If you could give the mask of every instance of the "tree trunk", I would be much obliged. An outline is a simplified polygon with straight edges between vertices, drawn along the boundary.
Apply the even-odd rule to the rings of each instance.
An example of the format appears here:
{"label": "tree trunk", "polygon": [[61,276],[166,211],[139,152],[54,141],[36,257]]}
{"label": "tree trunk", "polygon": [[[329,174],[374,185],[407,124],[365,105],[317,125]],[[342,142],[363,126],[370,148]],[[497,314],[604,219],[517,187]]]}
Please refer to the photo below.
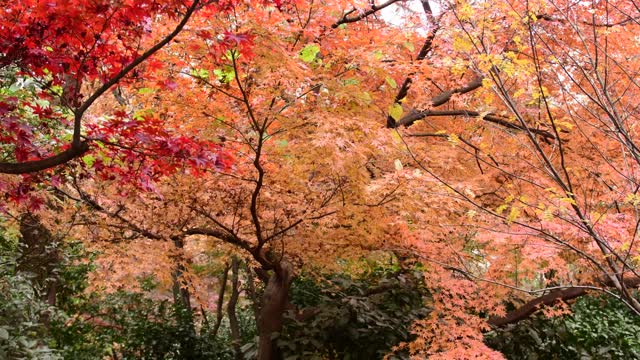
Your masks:
{"label": "tree trunk", "polygon": [[180,238],[178,239],[174,239],[174,243],[177,254],[174,259],[175,264],[172,276],[173,278],[173,289],[174,301],[184,307],[184,309],[192,315],[192,310],[190,300],[190,294],[189,289],[182,284],[182,278],[185,271],[183,254],[184,246],[184,240]]}
{"label": "tree trunk", "polygon": [[216,316],[216,321],[212,331],[212,335],[215,339],[219,330],[223,317],[223,312],[224,298],[225,294],[229,270],[231,269],[231,265],[226,265],[220,280],[220,289],[217,301]]}
{"label": "tree trunk", "polygon": [[254,319],[258,319],[260,310],[259,297],[256,290],[254,282],[254,277],[253,270],[246,261],[245,263],[244,269],[247,275],[247,280],[245,288],[247,297],[251,300],[252,309],[254,317]]}
{"label": "tree trunk", "polygon": [[227,310],[231,334],[232,346],[233,346],[236,359],[240,360],[242,359],[240,326],[238,320],[236,312],[236,308],[239,296],[239,268],[240,262],[237,257],[233,257],[231,269],[232,269],[232,278],[231,282],[232,286],[232,292],[227,305]]}
{"label": "tree trunk", "polygon": [[196,340],[196,330],[194,322],[194,317],[193,310],[191,306],[190,295],[190,291],[183,283],[183,278],[185,270],[183,253],[184,247],[184,242],[182,238],[174,238],[173,240],[177,254],[174,259],[174,270],[172,275],[173,279],[173,291],[176,321],[179,325],[180,334],[179,335],[179,340],[184,358],[195,358]]}
{"label": "tree trunk", "polygon": [[[41,297],[47,304],[55,307],[59,280],[55,270],[60,266],[61,257],[58,245],[54,236],[42,223],[38,216],[30,213],[25,213],[20,218],[21,249],[22,253],[20,257],[17,261],[17,270],[34,274],[32,281],[33,285],[37,290]],[[41,320],[45,326],[49,326],[49,313],[44,313]]]}
{"label": "tree trunk", "polygon": [[21,249],[22,253],[17,262],[17,270],[32,273],[34,276],[33,281],[34,285],[38,290],[44,299],[51,305],[55,305],[55,292],[56,288],[54,285],[57,280],[55,273],[55,269],[59,266],[60,260],[59,250],[53,235],[41,222],[39,216],[28,213],[24,213],[20,218]]}
{"label": "tree trunk", "polygon": [[280,360],[282,356],[273,339],[274,334],[281,331],[283,323],[283,316],[288,303],[289,289],[292,279],[292,270],[290,264],[282,260],[269,279],[262,298],[262,306],[259,313],[258,326],[259,345],[258,350],[258,360]]}

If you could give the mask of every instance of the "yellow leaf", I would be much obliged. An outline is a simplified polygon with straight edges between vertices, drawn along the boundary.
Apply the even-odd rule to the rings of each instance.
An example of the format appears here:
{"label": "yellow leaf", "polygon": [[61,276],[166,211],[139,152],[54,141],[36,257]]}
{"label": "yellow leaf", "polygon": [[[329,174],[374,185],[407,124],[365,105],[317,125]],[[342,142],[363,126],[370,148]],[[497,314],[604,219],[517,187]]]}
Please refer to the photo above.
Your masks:
{"label": "yellow leaf", "polygon": [[391,88],[395,89],[397,88],[397,84],[395,80],[394,79],[390,77],[386,77],[386,82],[389,84]]}
{"label": "yellow leaf", "polygon": [[453,46],[454,50],[459,51],[466,52],[470,51],[473,47],[473,45],[468,39],[461,37],[457,37],[454,39]]}
{"label": "yellow leaf", "polygon": [[507,215],[507,220],[508,222],[512,222],[516,220],[520,214],[520,210],[516,207],[512,207],[510,212],[508,216]]}
{"label": "yellow leaf", "polygon": [[448,140],[451,144],[453,146],[457,145],[460,141],[458,136],[454,134],[450,134],[448,137]]}
{"label": "yellow leaf", "polygon": [[567,203],[572,205],[576,205],[576,204],[575,200],[569,197],[565,197],[558,199],[562,202]]}
{"label": "yellow leaf", "polygon": [[394,120],[399,121],[403,114],[403,109],[401,105],[397,103],[394,103],[393,105],[389,107],[389,114]]}
{"label": "yellow leaf", "polygon": [[399,144],[403,143],[402,139],[396,130],[391,132],[392,139],[393,139],[395,143]]}

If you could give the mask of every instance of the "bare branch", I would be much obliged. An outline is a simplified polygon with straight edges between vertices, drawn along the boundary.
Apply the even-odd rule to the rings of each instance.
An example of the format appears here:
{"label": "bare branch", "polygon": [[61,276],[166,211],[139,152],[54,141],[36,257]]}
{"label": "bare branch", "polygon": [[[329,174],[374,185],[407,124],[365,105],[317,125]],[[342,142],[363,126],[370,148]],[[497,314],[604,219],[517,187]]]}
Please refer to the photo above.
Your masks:
{"label": "bare branch", "polygon": [[405,126],[408,127],[412,125],[417,121],[427,117],[453,116],[457,116],[480,117],[484,120],[510,129],[524,131],[528,131],[533,134],[541,136],[549,140],[556,139],[555,135],[545,130],[537,129],[510,122],[509,119],[493,114],[488,114],[484,115],[477,111],[465,110],[443,110],[439,111],[435,110],[427,110],[423,111],[414,111],[403,117],[396,123],[395,127]]}
{"label": "bare branch", "polygon": [[372,4],[370,9],[366,11],[362,12],[356,16],[350,17],[348,16],[358,10],[354,8],[346,12],[341,19],[336,22],[337,23],[332,24],[332,28],[336,28],[343,24],[356,22],[361,20],[395,3],[406,0],[388,0],[388,1],[379,5]]}
{"label": "bare branch", "polygon": [[190,228],[182,232],[185,235],[201,235],[210,236],[221,240],[230,244],[235,245],[247,251],[252,252],[252,247],[250,243],[226,231],[221,230],[217,229],[207,228]]}
{"label": "bare branch", "polygon": [[475,77],[470,83],[462,87],[451,90],[445,91],[436,96],[431,99],[432,106],[437,107],[446,103],[450,100],[453,94],[464,94],[472,91],[478,88],[482,87],[483,78],[479,76]]}
{"label": "bare branch", "polygon": [[[433,15],[428,0],[422,0],[424,11],[428,19],[434,23],[434,27],[425,40],[416,58],[416,61],[424,60],[433,47],[433,42],[440,27],[439,21],[433,18]],[[414,73],[409,73],[399,89],[394,101],[395,104],[399,104],[407,95],[410,87],[413,81],[413,77]],[[389,115],[387,117],[387,122],[386,126],[389,128],[397,127],[395,119]]]}
{"label": "bare branch", "polygon": [[[544,306],[552,305],[559,301],[567,301],[587,294],[589,290],[594,290],[603,291],[603,289],[593,286],[567,286],[566,288],[556,289],[544,295],[526,302],[525,304],[501,317],[495,316],[489,318],[488,323],[493,326],[498,327],[513,323],[516,323],[529,317]],[[640,279],[636,278],[627,280],[625,285],[629,287],[634,287],[640,285]],[[610,281],[606,281],[607,285],[613,285]]]}

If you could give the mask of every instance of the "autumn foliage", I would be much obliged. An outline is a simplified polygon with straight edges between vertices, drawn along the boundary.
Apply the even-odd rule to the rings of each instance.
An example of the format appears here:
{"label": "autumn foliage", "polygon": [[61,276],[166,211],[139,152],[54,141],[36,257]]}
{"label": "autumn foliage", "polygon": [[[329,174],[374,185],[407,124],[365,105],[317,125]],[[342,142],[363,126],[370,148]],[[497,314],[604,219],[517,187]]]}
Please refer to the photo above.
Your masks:
{"label": "autumn foliage", "polygon": [[142,273],[155,273],[189,309],[213,304],[206,291],[209,279],[192,271],[203,255],[218,250],[229,271],[241,258],[265,288],[256,316],[259,359],[282,357],[275,339],[290,308],[289,288],[298,274],[311,270],[357,272],[357,258],[389,258],[403,268],[417,266],[424,271],[424,285],[431,295],[429,316],[412,325],[416,340],[398,346],[416,356],[440,359],[503,358],[482,341],[487,332],[541,312],[550,317],[569,313],[568,302],[587,293],[606,293],[639,315],[638,230],[640,152],[637,127],[640,11],[629,1],[385,1],[138,1],[4,2],[0,15],[0,184],[6,203],[0,210],[14,218],[32,211],[53,231],[84,240],[105,254],[98,263],[116,273],[112,279],[98,276],[95,281],[115,287]]}

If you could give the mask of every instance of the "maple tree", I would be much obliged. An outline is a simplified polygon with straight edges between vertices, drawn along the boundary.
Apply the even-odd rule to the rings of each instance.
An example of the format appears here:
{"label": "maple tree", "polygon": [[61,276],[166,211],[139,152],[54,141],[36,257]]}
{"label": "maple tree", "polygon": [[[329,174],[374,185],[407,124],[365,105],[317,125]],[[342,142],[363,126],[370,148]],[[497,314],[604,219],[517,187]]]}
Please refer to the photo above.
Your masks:
{"label": "maple tree", "polygon": [[[426,239],[417,242],[422,258],[456,275],[437,275],[445,280],[462,282],[464,287],[450,286],[441,301],[449,314],[459,306],[479,310],[474,301],[480,297],[485,302],[480,309],[500,309],[502,301],[486,303],[485,293],[496,285],[531,294],[543,294],[509,313],[497,312],[488,321],[489,325],[498,326],[523,319],[544,305],[549,305],[585,294],[589,290],[605,292],[619,299],[637,314],[639,306],[634,294],[638,283],[634,248],[637,225],[633,200],[635,192],[634,129],[635,107],[628,102],[637,88],[633,77],[638,65],[627,56],[632,40],[622,40],[621,33],[632,36],[637,23],[632,5],[615,2],[580,3],[542,2],[463,3],[446,4],[425,43],[429,57],[426,71],[415,71],[404,83],[409,84],[422,75],[432,77],[433,65],[451,63],[448,70],[462,78],[450,85],[436,84],[424,94],[420,88],[414,97],[402,89],[395,102],[411,101],[409,115],[390,116],[388,126],[410,126],[423,128],[405,133],[421,141],[406,140],[419,167],[437,179],[466,211],[467,220],[459,219],[457,224],[474,223],[461,247],[447,243],[452,260],[442,261],[441,255],[435,259]],[[470,155],[462,177],[450,168],[442,167],[442,157],[422,158],[419,151],[432,152],[422,141],[443,138]],[[425,336],[444,323],[443,334],[473,341],[482,339],[465,330],[453,331],[460,315],[437,314],[424,328]],[[449,345],[431,343],[431,351],[441,351],[448,356],[461,356]],[[450,122],[440,123],[433,119],[442,116],[462,116],[457,130]],[[484,126],[488,122],[517,131],[497,132]],[[452,297],[458,299],[453,308],[448,306]],[[433,109],[444,104],[451,106],[446,110]]]}
{"label": "maple tree", "polygon": [[[209,4],[195,0],[191,3],[145,1],[123,2],[72,2],[38,1],[17,3],[4,1],[2,13],[1,69],[17,74],[6,86],[22,81],[32,84],[19,96],[7,93],[2,100],[3,143],[12,145],[3,149],[3,161],[0,165],[0,173],[23,174],[47,169],[67,162],[86,153],[89,148],[89,140],[83,137],[83,122],[86,112],[97,100],[132,73],[135,69],[178,35],[196,10]],[[142,41],[151,30],[149,24],[155,16],[162,16],[165,20],[178,19],[176,27],[146,49]],[[60,132],[61,127],[71,129],[70,141],[63,141],[68,132]],[[45,127],[48,132],[36,133],[34,128]],[[82,86],[91,88],[88,94],[83,93]],[[84,85],[98,80],[98,85]]]}
{"label": "maple tree", "polygon": [[[17,201],[31,191],[44,197],[39,204],[61,202],[55,214],[42,214],[43,221],[57,228],[73,226],[76,236],[104,240],[137,240],[154,249],[134,255],[144,258],[164,257],[174,270],[167,276],[177,298],[189,310],[200,298],[197,275],[191,273],[189,247],[204,243],[224,250],[237,277],[238,257],[245,259],[266,287],[257,317],[260,359],[280,357],[274,337],[281,329],[293,278],[304,268],[319,266],[340,271],[343,262],[376,252],[392,254],[396,262],[417,261],[425,266],[425,284],[432,294],[434,311],[414,325],[418,340],[405,345],[412,354],[444,358],[502,357],[483,344],[483,332],[521,320],[542,308],[551,316],[568,311],[561,303],[591,291],[605,292],[640,314],[634,291],[637,287],[638,169],[636,83],[638,9],[624,1],[420,1],[418,12],[404,1],[390,0],[382,3],[325,1],[219,2],[214,4],[138,2],[74,8],[79,20],[73,33],[57,30],[61,17],[48,14],[45,2],[30,13],[17,4],[1,16],[6,25],[3,70],[14,72],[18,79],[35,79],[40,85],[18,96],[3,98],[3,156],[22,163],[0,164],[0,172],[21,173],[42,170],[82,155],[84,160],[53,171],[46,179],[53,191],[16,185],[7,197]],[[58,126],[68,124],[72,118],[71,146],[65,150]],[[39,139],[34,126],[55,124],[56,135]],[[399,5],[402,12],[390,25],[379,13]],[[56,156],[38,146],[54,138]],[[139,56],[137,44],[151,44],[148,51]],[[26,180],[36,184],[46,181],[38,174]],[[113,98],[102,96],[120,81]],[[16,42],[13,33],[37,41]],[[111,18],[90,15],[114,11]],[[98,145],[88,153],[88,141]]]}

